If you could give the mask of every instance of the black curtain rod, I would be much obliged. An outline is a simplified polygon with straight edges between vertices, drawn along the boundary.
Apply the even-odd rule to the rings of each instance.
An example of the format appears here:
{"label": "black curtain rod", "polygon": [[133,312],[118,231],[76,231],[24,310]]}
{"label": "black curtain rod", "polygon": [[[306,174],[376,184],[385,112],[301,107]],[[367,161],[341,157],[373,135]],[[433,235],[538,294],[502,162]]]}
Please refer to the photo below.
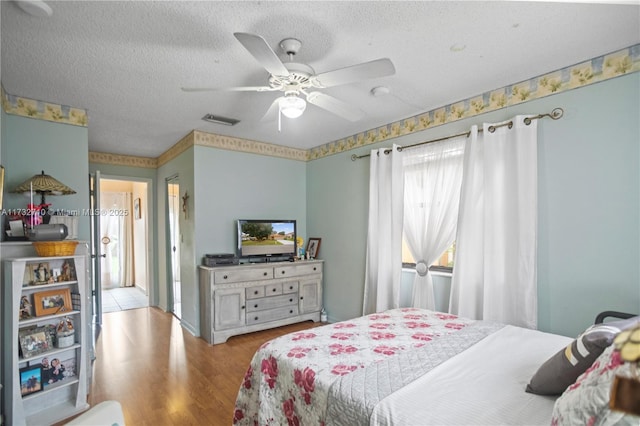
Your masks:
{"label": "black curtain rod", "polygon": [[[404,146],[397,146],[398,151],[427,144],[441,141],[462,136],[470,137],[471,131],[448,136]],[[530,124],[532,120],[548,117],[554,120],[558,120],[563,116],[564,112],[562,108],[554,108],[551,113],[546,113],[531,117],[526,117],[524,121],[526,125]],[[489,132],[493,133],[499,127],[507,126],[511,129],[513,126],[513,120],[499,125],[493,125],[488,127]],[[370,154],[358,155],[354,154],[350,157],[352,161],[370,156]],[[391,149],[386,149],[383,153],[388,154],[393,150]],[[483,131],[483,129],[478,129],[479,133]]]}

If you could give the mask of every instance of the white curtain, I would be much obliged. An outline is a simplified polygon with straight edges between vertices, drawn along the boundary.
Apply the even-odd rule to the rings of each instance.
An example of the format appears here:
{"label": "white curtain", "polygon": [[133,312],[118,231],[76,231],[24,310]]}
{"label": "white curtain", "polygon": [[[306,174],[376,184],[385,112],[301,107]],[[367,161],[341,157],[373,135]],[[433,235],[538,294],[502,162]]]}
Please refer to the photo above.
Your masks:
{"label": "white curtain", "polygon": [[412,306],[434,310],[435,304],[432,279],[429,268],[438,258],[455,240],[463,167],[463,156],[466,138],[462,136],[447,141],[432,143],[406,151],[403,158],[405,182],[404,189],[404,238],[416,263],[416,271],[413,287]]}
{"label": "white curtain", "polygon": [[127,192],[101,192],[101,207],[105,214],[101,216],[101,235],[103,246],[103,251],[106,255],[103,261],[102,270],[102,288],[134,286],[133,246],[132,224],[133,216],[132,194]]}
{"label": "white curtain", "polygon": [[482,135],[478,133],[477,125],[473,127],[465,150],[464,169],[450,302],[450,312],[469,318],[491,320],[531,328],[537,328],[537,277],[536,273],[537,215],[537,119],[527,125],[523,123],[524,116],[517,116],[512,120],[514,128],[500,127],[491,133],[488,124],[484,124]]}
{"label": "white curtain", "polygon": [[397,146],[393,145],[392,149],[371,150],[370,167],[369,209],[365,283],[363,307],[363,315],[398,307],[402,267],[403,188],[402,153],[397,150]]}

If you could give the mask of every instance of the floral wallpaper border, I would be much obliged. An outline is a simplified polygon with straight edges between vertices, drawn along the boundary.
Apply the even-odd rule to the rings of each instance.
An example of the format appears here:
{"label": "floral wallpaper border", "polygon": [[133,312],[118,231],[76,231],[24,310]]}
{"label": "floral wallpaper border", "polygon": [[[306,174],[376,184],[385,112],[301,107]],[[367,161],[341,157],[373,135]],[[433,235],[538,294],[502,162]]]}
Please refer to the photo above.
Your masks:
{"label": "floral wallpaper border", "polygon": [[495,110],[585,86],[627,74],[640,71],[640,43],[633,46],[586,61],[521,82],[485,93],[424,113],[395,122],[313,148],[309,152],[308,160],[313,160],[368,145],[435,127]]}
{"label": "floral wallpaper border", "polygon": [[301,149],[243,139],[234,138],[205,132],[195,131],[195,144],[203,146],[244,152],[283,158],[301,161],[307,161],[308,157],[308,151]]}
{"label": "floral wallpaper border", "polygon": [[2,107],[6,113],[20,116],[67,124],[84,127],[88,127],[88,115],[86,110],[27,98],[8,94],[3,87],[1,87]]}
{"label": "floral wallpaper border", "polygon": [[[309,161],[424,130],[514,105],[582,87],[624,75],[640,71],[640,44],[632,46],[517,83],[497,89],[411,117],[318,146],[309,150],[304,150],[261,142],[220,135],[193,130],[157,158],[150,158],[93,152],[89,153],[90,162],[148,168],[156,168],[168,162],[190,147],[196,145],[278,157],[301,161]],[[6,113],[86,127],[89,119],[85,110],[10,95],[1,86],[2,106]]]}
{"label": "floral wallpaper border", "polygon": [[158,159],[145,157],[134,156],[97,152],[89,152],[89,163],[114,165],[154,169],[158,167]]}

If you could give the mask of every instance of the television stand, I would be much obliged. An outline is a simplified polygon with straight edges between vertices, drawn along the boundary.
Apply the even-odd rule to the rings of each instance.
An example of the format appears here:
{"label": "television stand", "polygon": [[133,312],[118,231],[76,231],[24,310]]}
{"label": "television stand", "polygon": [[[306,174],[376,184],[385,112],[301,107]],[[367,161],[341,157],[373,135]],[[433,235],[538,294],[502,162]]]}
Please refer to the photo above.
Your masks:
{"label": "television stand", "polygon": [[267,329],[309,320],[319,322],[322,305],[323,260],[294,262],[296,263],[272,261],[268,263],[263,263],[213,267],[199,266],[200,292],[200,329],[201,337],[211,344],[223,343],[231,336]]}

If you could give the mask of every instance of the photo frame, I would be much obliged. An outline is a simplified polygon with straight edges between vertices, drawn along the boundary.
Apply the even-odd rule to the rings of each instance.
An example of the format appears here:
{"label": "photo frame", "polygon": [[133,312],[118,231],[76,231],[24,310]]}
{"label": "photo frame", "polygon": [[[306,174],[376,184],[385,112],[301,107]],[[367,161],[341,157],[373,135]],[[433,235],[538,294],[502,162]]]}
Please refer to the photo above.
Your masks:
{"label": "photo frame", "polygon": [[20,329],[19,333],[19,343],[23,358],[30,358],[47,351],[53,349],[53,342],[51,334],[48,331],[46,327],[39,327],[35,328]]}
{"label": "photo frame", "polygon": [[35,365],[26,367],[19,369],[20,384],[21,394],[23,397],[43,390],[42,375],[42,364],[37,364]]}
{"label": "photo frame", "polygon": [[34,314],[33,311],[33,306],[31,302],[29,294],[23,294],[20,299],[19,316],[19,320],[23,320],[32,318]]}
{"label": "photo frame", "polygon": [[32,262],[26,264],[25,269],[25,276],[23,281],[23,285],[41,285],[49,283],[52,276],[50,266],[48,262]]}
{"label": "photo frame", "polygon": [[137,219],[141,219],[142,215],[141,208],[141,200],[140,198],[136,198],[135,200],[134,198],[134,218]]}
{"label": "photo frame", "polygon": [[36,318],[45,315],[51,315],[64,312],[68,312],[72,310],[72,304],[70,290],[69,288],[61,288],[52,290],[34,293],[34,303]]}
{"label": "photo frame", "polygon": [[311,258],[316,258],[319,252],[321,242],[321,238],[309,238],[307,246],[306,251]]}

